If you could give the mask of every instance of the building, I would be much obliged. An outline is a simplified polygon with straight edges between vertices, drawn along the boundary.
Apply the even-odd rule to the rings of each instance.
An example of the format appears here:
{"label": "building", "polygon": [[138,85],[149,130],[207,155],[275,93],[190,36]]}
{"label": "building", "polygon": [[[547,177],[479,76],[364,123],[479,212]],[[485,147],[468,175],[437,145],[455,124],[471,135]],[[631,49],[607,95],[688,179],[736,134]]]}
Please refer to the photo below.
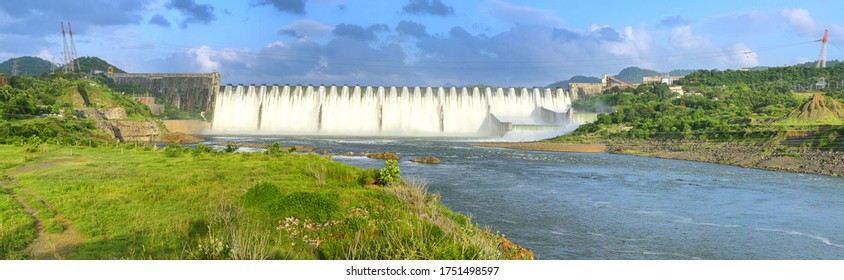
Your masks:
{"label": "building", "polygon": [[663,74],[665,75],[643,77],[643,83],[647,84],[651,84],[662,83],[669,85],[673,85],[679,79],[685,77],[683,76],[671,76],[667,74]]}

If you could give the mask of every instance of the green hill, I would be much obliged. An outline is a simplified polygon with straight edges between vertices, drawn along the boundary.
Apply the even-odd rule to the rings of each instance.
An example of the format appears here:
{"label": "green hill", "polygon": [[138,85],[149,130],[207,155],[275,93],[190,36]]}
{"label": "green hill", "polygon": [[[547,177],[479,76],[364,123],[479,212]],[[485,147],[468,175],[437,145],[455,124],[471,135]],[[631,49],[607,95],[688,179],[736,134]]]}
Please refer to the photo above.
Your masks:
{"label": "green hill", "polygon": [[99,71],[106,72],[109,66],[113,67],[114,73],[126,73],[125,71],[97,57],[82,57],[75,59],[80,68],[78,72],[89,73],[93,71]]}
{"label": "green hill", "polygon": [[40,76],[47,73],[50,73],[55,66],[49,61],[37,57],[27,56],[22,57],[12,58],[0,64],[0,72],[8,76],[13,76],[13,72],[14,64],[17,63],[17,75],[36,76]]}
{"label": "green hill", "polygon": [[622,70],[616,77],[630,83],[642,83],[643,77],[650,76],[656,76],[660,75],[660,72],[648,69],[644,69],[636,67],[629,67]]}
{"label": "green hill", "polygon": [[569,83],[573,82],[578,83],[600,83],[601,79],[597,77],[575,76],[567,80],[555,82],[547,86],[550,88],[555,88],[559,87],[560,88],[567,89],[569,84]]}

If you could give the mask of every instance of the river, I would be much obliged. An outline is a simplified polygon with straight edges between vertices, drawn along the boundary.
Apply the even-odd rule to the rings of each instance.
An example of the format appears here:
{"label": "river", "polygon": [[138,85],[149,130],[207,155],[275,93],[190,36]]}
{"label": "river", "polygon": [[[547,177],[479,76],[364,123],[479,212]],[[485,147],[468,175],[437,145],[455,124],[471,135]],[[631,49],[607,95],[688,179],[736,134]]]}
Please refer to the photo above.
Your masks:
{"label": "river", "polygon": [[[436,140],[403,138],[383,139],[300,137],[267,138],[255,137],[211,137],[209,143],[229,141],[264,143],[278,141],[283,145],[311,146],[336,153],[389,151],[401,155],[399,164],[403,178],[418,178],[428,182],[429,191],[441,194],[443,204],[472,218],[475,223],[500,231],[510,240],[534,251],[538,259],[844,259],[844,178],[768,171],[713,164],[600,153],[561,153],[524,151],[469,146],[469,140],[453,139]],[[359,157],[335,156],[335,161],[365,168],[383,168],[383,161]],[[411,158],[435,156],[443,160],[441,165],[412,164]]]}

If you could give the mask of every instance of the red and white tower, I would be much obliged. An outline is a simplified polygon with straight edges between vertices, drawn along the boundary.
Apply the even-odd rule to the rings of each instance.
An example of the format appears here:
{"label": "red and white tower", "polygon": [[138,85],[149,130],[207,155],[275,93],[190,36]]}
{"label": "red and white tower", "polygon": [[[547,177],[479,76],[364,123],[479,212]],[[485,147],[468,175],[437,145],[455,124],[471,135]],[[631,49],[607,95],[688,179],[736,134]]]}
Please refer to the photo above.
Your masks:
{"label": "red and white tower", "polygon": [[818,60],[816,66],[818,68],[825,68],[826,66],[826,46],[828,39],[828,29],[825,29],[823,38],[817,41],[823,42],[822,43],[822,44]]}

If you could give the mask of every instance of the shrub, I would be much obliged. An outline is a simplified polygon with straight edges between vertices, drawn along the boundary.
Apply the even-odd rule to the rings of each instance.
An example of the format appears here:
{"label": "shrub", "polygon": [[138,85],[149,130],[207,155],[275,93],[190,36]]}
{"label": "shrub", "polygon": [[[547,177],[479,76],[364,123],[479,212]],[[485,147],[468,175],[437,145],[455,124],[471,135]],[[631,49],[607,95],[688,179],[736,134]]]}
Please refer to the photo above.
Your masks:
{"label": "shrub", "polygon": [[164,152],[165,156],[170,157],[176,157],[180,155],[182,150],[182,149],[181,145],[173,143],[165,147]]}
{"label": "shrub", "polygon": [[235,144],[227,144],[225,148],[224,147],[223,152],[228,153],[232,153],[238,150],[239,146]]}
{"label": "shrub", "polygon": [[193,154],[195,157],[200,156],[203,154],[209,153],[213,153],[214,151],[213,149],[208,146],[201,144],[197,144],[197,145],[193,151]]}
{"label": "shrub", "polygon": [[276,220],[288,217],[296,217],[300,219],[309,219],[319,222],[324,222],[339,217],[340,209],[339,196],[336,194],[317,192],[301,192],[283,193],[275,184],[269,183],[259,183],[248,190],[241,199],[242,203],[247,207],[269,215],[272,219]]}
{"label": "shrub", "polygon": [[274,156],[288,153],[287,151],[283,151],[281,148],[279,143],[278,142],[274,142],[274,143],[267,147],[266,154],[272,156]]}
{"label": "shrub", "polygon": [[401,180],[400,171],[396,160],[386,160],[385,163],[385,167],[379,170],[378,183],[382,185],[386,185],[390,183],[398,182]]}

